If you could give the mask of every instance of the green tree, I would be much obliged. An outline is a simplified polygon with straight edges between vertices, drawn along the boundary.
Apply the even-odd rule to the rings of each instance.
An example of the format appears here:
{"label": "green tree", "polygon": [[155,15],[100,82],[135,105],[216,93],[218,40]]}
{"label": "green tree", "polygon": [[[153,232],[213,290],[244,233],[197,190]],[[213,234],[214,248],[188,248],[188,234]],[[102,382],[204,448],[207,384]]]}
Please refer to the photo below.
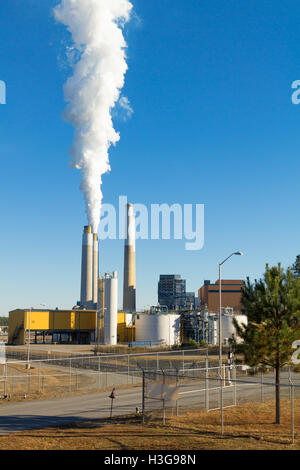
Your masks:
{"label": "green tree", "polygon": [[239,326],[235,320],[234,322],[237,334],[244,341],[237,347],[244,355],[246,363],[252,366],[271,366],[275,371],[276,424],[280,424],[280,369],[290,363],[293,352],[292,343],[300,337],[300,278],[294,278],[291,268],[284,271],[280,264],[270,268],[267,263],[263,278],[251,284],[248,277],[242,291],[242,310],[248,319],[248,324]]}
{"label": "green tree", "polygon": [[295,277],[300,277],[300,255],[297,255],[295,262],[292,267],[292,270]]}

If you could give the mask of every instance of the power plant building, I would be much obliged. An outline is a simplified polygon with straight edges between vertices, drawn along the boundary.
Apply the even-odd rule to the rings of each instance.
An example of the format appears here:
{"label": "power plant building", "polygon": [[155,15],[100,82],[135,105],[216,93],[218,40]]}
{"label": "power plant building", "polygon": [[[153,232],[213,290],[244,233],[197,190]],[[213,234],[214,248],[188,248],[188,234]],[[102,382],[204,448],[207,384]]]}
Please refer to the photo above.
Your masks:
{"label": "power plant building", "polygon": [[186,282],[183,278],[182,280],[180,275],[160,275],[158,286],[158,302],[160,306],[166,306],[169,310],[180,311],[186,307]]}
{"label": "power plant building", "polygon": [[[221,280],[222,306],[232,308],[234,311],[234,313],[241,313],[241,308],[242,288],[244,284],[244,280]],[[198,291],[198,295],[200,298],[200,304],[202,308],[207,307],[211,313],[212,312],[217,313],[219,310],[219,280],[217,280],[215,284],[211,284],[210,280],[206,280],[203,285]]]}
{"label": "power plant building", "polygon": [[[95,341],[97,325],[97,314],[96,310],[82,310],[78,309],[68,310],[57,310],[17,309],[9,312],[8,340],[8,344],[24,345],[28,343],[30,333],[31,343],[50,343],[89,344]],[[132,316],[119,311],[117,314],[117,343],[125,343],[135,341],[135,328],[132,321]]]}

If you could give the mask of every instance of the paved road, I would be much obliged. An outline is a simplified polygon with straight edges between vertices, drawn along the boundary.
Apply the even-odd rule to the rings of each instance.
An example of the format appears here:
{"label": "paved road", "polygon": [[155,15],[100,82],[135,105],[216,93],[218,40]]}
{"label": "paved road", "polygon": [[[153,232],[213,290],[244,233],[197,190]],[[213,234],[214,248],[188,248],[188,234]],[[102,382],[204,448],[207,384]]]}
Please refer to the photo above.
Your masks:
{"label": "paved road", "polygon": [[[25,401],[21,403],[12,403],[2,404],[0,408],[0,434],[5,434],[20,431],[61,425],[82,420],[107,418],[110,414],[110,400],[107,392],[99,392],[99,393],[80,395],[57,399],[34,401]],[[135,413],[137,406],[141,410],[142,400],[141,387],[133,389],[117,391],[117,397],[114,403],[113,416]],[[180,393],[179,408],[205,408],[205,394],[202,390],[205,386],[205,381],[199,381],[181,386]],[[237,403],[241,403],[256,400],[261,400],[261,392],[260,377],[247,377],[242,380],[255,380],[256,384],[241,383],[237,384]],[[209,409],[215,408],[219,406],[220,391],[216,382],[210,381]],[[234,392],[234,387],[225,387],[224,392],[224,406],[229,406],[233,404]],[[155,400],[146,400],[146,411],[162,407],[162,402]],[[274,396],[274,387],[264,386],[263,396],[265,400]],[[270,373],[265,382],[272,382],[273,377]],[[287,387],[282,395],[289,396]],[[285,383],[288,377],[283,377]],[[297,396],[300,396],[299,390]]]}
{"label": "paved road", "polygon": [[[110,415],[110,401],[108,392],[100,392],[95,394],[81,395],[57,399],[34,401],[2,405],[0,408],[0,434],[4,434],[31,429],[37,429],[52,426],[57,426],[80,420],[105,418]],[[141,395],[141,388],[137,390],[124,390],[117,393],[117,397],[114,403],[114,415],[122,415],[134,412],[137,405],[139,407],[142,400]]]}

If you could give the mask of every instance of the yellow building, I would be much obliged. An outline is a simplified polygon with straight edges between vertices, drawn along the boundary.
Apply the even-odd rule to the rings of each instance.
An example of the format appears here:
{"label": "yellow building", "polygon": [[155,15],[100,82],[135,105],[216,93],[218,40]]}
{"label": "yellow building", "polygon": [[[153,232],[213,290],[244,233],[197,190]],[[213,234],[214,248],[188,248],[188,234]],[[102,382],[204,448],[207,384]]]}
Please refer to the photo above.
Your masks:
{"label": "yellow building", "polygon": [[[84,344],[88,344],[95,341],[95,333],[96,329],[97,315],[95,310],[37,310],[17,309],[9,312],[8,341],[9,344],[15,344],[24,345],[28,339],[30,331],[31,342],[56,342]],[[132,324],[132,316],[131,323],[128,314],[118,313],[118,342],[124,343],[134,341],[135,337],[135,328]]]}

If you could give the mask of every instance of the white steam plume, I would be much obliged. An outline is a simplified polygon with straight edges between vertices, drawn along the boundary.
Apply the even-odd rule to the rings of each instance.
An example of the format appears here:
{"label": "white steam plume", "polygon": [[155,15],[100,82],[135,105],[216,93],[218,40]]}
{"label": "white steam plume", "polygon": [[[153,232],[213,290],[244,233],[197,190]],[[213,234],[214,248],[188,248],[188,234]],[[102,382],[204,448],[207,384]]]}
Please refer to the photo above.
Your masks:
{"label": "white steam plume", "polygon": [[78,58],[73,61],[73,75],[67,81],[64,87],[65,100],[68,104],[64,113],[65,119],[73,125],[75,130],[73,143],[69,151],[71,155],[71,166],[82,170],[82,180],[80,188],[84,194],[88,219],[94,231],[98,231],[102,198],[101,184],[103,174],[110,170],[108,151],[111,144],[116,144],[121,137],[114,129],[111,114],[113,108],[119,100],[127,69],[125,50],[126,44],[122,31],[122,26],[129,20],[132,4],[127,0],[61,0],[60,4],[54,9],[55,18],[66,26],[72,35],[73,43],[73,50],[70,55]]}

